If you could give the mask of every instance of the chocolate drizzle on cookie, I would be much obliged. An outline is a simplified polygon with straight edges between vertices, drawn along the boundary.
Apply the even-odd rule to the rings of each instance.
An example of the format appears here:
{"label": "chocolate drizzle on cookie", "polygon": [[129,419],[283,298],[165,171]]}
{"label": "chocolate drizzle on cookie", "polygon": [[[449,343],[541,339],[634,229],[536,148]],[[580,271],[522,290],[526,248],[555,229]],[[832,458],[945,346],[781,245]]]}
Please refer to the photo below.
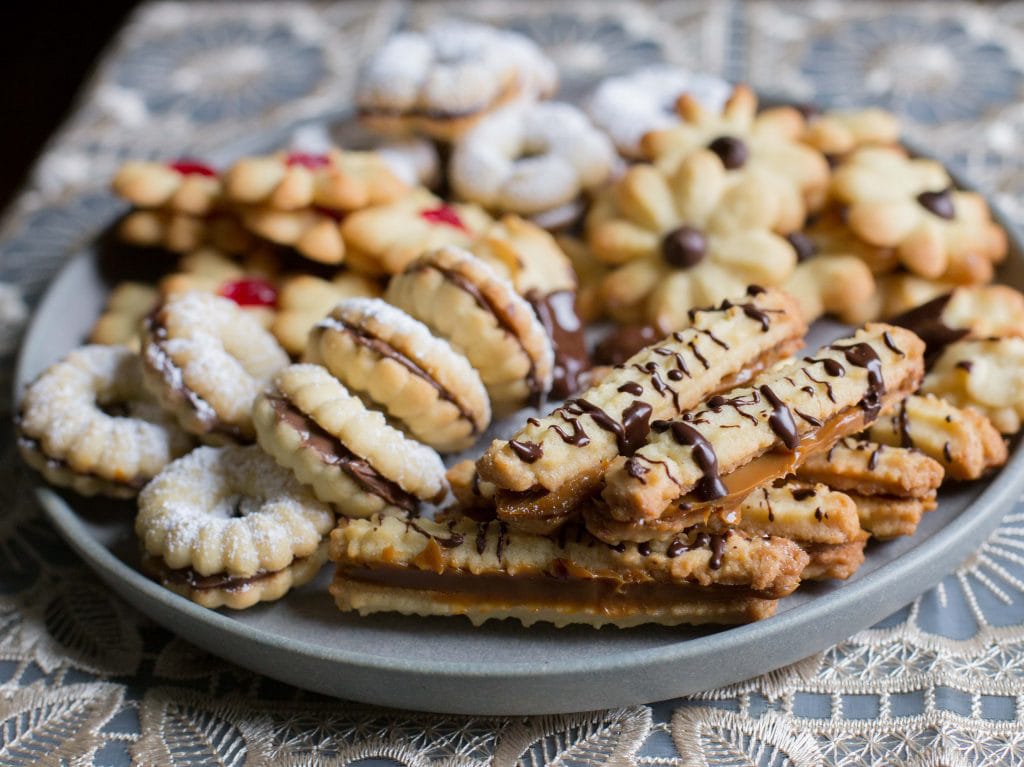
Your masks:
{"label": "chocolate drizzle on cookie", "polygon": [[912,331],[925,342],[925,363],[926,369],[931,367],[947,346],[965,337],[970,333],[968,329],[950,327],[943,322],[942,315],[954,294],[947,293],[889,320],[892,324],[904,327]]}
{"label": "chocolate drizzle on cookie", "polygon": [[881,407],[881,401],[886,391],[881,365],[881,361],[873,347],[866,343],[861,342],[848,345],[834,344],[828,348],[843,352],[846,360],[850,365],[867,369],[868,387],[866,393],[858,404],[864,412],[866,420],[873,420],[877,415]]}
{"label": "chocolate drizzle on cookie", "polygon": [[720,476],[716,452],[706,438],[694,427],[682,421],[670,421],[658,420],[650,426],[657,433],[669,431],[678,444],[692,447],[693,459],[702,472],[702,476],[695,486],[694,491],[697,498],[702,501],[709,501],[727,496],[728,492]]}
{"label": "chocolate drizzle on cookie", "polygon": [[625,325],[615,329],[603,338],[595,347],[593,357],[595,363],[603,365],[615,365],[622,364],[642,349],[660,340],[664,335],[661,330],[652,325]]}
{"label": "chocolate drizzle on cookie", "polygon": [[769,425],[773,432],[789,450],[794,450],[799,445],[800,439],[791,411],[769,386],[763,384],[758,390],[773,408],[768,420]]}
{"label": "chocolate drizzle on cookie", "polygon": [[568,400],[561,410],[573,415],[587,414],[601,428],[614,434],[619,452],[623,455],[632,455],[644,442],[650,430],[649,418],[653,410],[651,405],[639,400],[635,400],[623,410],[621,423],[614,419],[600,407],[582,398]]}

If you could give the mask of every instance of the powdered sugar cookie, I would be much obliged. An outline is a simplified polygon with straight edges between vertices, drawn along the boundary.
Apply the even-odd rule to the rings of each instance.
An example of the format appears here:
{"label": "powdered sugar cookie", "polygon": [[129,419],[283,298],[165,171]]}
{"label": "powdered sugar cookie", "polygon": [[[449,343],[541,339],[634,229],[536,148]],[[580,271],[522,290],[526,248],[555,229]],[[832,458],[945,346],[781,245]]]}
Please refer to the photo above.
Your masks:
{"label": "powdered sugar cookie", "polygon": [[257,446],[200,447],[164,468],[140,495],[135,531],[148,555],[142,566],[165,586],[206,607],[246,608],[260,601],[276,600],[290,589],[313,578],[326,558],[322,540],[334,525],[334,513]]}
{"label": "powdered sugar cookie", "polygon": [[490,422],[490,404],[483,383],[468,361],[445,341],[432,336],[428,328],[399,309],[379,299],[355,298],[340,302],[327,317],[316,324],[310,335],[304,360],[323,365],[349,389],[383,410],[391,420],[416,439],[442,452],[452,452],[470,447]]}
{"label": "powdered sugar cookie", "polygon": [[653,66],[634,71],[626,75],[604,80],[595,91],[586,106],[587,113],[598,127],[610,136],[619,152],[629,158],[638,159],[643,156],[640,144],[643,135],[651,131],[669,128],[680,121],[674,107],[679,97],[686,92],[709,112],[719,112],[731,94],[732,87],[727,81],[714,76],[669,66]]}
{"label": "powdered sugar cookie", "polygon": [[305,349],[309,332],[317,321],[325,317],[338,302],[353,297],[376,297],[382,294],[382,286],[376,281],[356,273],[343,271],[328,280],[309,275],[296,275],[283,280],[278,296],[278,310],[270,330],[289,354],[298,357]]}
{"label": "powdered sugar cookie", "polygon": [[372,275],[397,274],[424,252],[448,245],[467,247],[494,222],[479,206],[466,204],[448,203],[424,190],[418,190],[394,203],[368,208],[349,215],[340,228],[347,248],[347,263],[358,271]]}
{"label": "powdered sugar cookie", "polygon": [[52,484],[70,487],[82,494],[130,498],[169,462],[189,449],[193,441],[156,404],[143,386],[141,366],[137,355],[124,347],[91,345],[79,348],[41,374],[27,389],[22,399],[17,420],[19,449],[25,460]]}
{"label": "powdered sugar cookie", "polygon": [[234,164],[225,175],[224,185],[226,198],[236,203],[270,208],[276,210],[298,210],[312,206],[343,212],[392,201],[409,192],[408,186],[395,175],[388,164],[373,152],[343,151],[333,148],[322,154],[295,152],[280,152],[272,155],[243,158]]}
{"label": "powdered sugar cookie", "polygon": [[569,204],[605,181],[611,172],[615,153],[610,141],[591,124],[584,113],[570,104],[555,102],[518,103],[500,110],[484,118],[456,144],[450,164],[450,179],[456,193],[462,198],[479,204],[491,210],[529,215],[543,214]]}
{"label": "powdered sugar cookie", "polygon": [[417,318],[468,358],[487,388],[495,414],[503,414],[543,398],[552,385],[553,353],[549,338],[530,306],[512,287],[481,260],[458,248],[446,247],[427,253],[390,281],[386,294],[387,300]]}
{"label": "powdered sugar cookie", "polygon": [[334,504],[343,515],[363,517],[378,513],[415,513],[420,501],[439,501],[448,491],[443,464],[433,449],[407,438],[399,431],[388,425],[380,412],[370,410],[323,367],[309,363],[288,366],[275,377],[272,388],[257,398],[252,414],[260,444],[280,464],[292,470],[300,481],[311,486],[320,500]]}
{"label": "powdered sugar cookie", "polygon": [[289,362],[287,355],[258,321],[228,299],[204,293],[190,292],[172,296],[148,318],[145,324],[142,354],[147,385],[157,396],[164,407],[173,412],[186,430],[214,443],[251,440],[254,435],[250,413],[254,397],[271,376]]}
{"label": "powdered sugar cookie", "polygon": [[557,85],[557,73],[553,65],[530,40],[514,33],[462,21],[445,21],[433,25],[422,32],[406,32],[395,35],[373,54],[360,73],[356,96],[361,118],[371,130],[389,133],[421,133],[444,140],[451,140],[464,132],[486,113],[517,96],[544,97],[553,93]]}

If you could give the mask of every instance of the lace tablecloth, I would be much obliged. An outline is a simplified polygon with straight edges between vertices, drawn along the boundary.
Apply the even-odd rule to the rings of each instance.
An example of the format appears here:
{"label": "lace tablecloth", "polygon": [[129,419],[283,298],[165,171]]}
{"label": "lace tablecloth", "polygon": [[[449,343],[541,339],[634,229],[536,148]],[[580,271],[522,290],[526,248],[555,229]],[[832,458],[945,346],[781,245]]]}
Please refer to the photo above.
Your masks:
{"label": "lace tablecloth", "polygon": [[[442,717],[375,709],[303,693],[208,656],[150,623],[114,598],[55,535],[38,511],[5,425],[0,479],[0,765],[338,765],[378,756],[411,765],[572,763],[716,765],[908,764],[932,767],[1024,762],[1024,508],[1008,508],[1002,526],[974,556],[934,589],[883,623],[792,667],[731,687],[646,707],[530,719]],[[750,82],[761,89],[834,106],[880,103],[905,117],[908,136],[974,181],[1020,224],[1024,216],[1024,5],[858,2],[695,2],[520,4],[492,2],[443,5],[377,1],[330,5],[156,3],[140,9],[109,50],[76,111],[39,160],[28,186],[4,220],[0,252],[0,377],[9,376],[25,317],[56,269],[120,208],[104,188],[114,169],[126,157],[202,154],[257,126],[270,130],[344,106],[350,99],[358,61],[397,27],[452,12],[497,21],[532,36],[557,60],[568,93],[582,93],[597,75],[664,60]]]}

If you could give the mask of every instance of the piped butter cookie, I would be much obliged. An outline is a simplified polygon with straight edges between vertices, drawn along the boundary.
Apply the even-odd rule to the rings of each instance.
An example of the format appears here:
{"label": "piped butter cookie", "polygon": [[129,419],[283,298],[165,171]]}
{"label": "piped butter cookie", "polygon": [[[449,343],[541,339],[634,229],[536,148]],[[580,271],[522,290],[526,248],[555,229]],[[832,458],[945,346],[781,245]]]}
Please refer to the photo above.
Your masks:
{"label": "piped butter cookie", "polygon": [[313,579],[327,557],[323,538],[334,526],[334,512],[256,446],[200,447],[163,469],[140,495],[135,530],[146,552],[143,568],[166,587],[208,608],[226,606],[239,609],[280,598],[291,588]]}
{"label": "piped butter cookie", "polygon": [[296,364],[283,369],[274,379],[272,388],[258,397],[253,409],[253,417],[260,445],[280,464],[292,470],[301,482],[310,485],[320,500],[331,503],[346,516],[365,517],[377,513],[416,513],[420,501],[440,501],[448,491],[443,462],[434,450],[410,439],[386,423],[383,413],[370,410],[323,367],[311,364]]}
{"label": "piped butter cookie", "polygon": [[24,459],[53,485],[70,487],[84,495],[104,495],[122,498],[132,497],[169,462],[189,449],[193,441],[157,405],[143,386],[141,365],[136,354],[123,346],[82,346],[48,369],[29,385],[21,401],[17,419],[18,445]]}
{"label": "piped butter cookie", "polygon": [[342,271],[329,280],[306,274],[295,275],[287,278],[282,282],[277,301],[278,311],[270,329],[284,348],[293,356],[300,356],[305,349],[309,332],[318,320],[324,318],[339,301],[356,297],[379,297],[383,290],[379,282],[354,272]]}
{"label": "piped butter cookie", "polygon": [[379,299],[355,298],[340,302],[327,317],[316,324],[310,334],[304,361],[322,364],[349,389],[383,410],[391,420],[416,439],[442,452],[453,452],[470,447],[490,422],[490,402],[480,377],[467,360],[442,339],[434,337],[426,326],[401,310]]}
{"label": "piped butter cookie", "polygon": [[531,402],[539,402],[551,388],[554,360],[552,345],[547,333],[528,302],[517,294],[510,283],[502,279],[484,262],[459,248],[447,247],[427,253],[390,281],[386,294],[387,300],[422,322],[466,356],[486,386],[495,415],[506,414]]}
{"label": "piped butter cookie", "polygon": [[205,163],[195,160],[184,159],[171,162],[128,161],[119,168],[112,181],[112,190],[119,196],[139,208],[160,209],[199,216],[204,216],[210,213],[219,200],[221,192],[221,182],[217,170]]}
{"label": "piped butter cookie", "polygon": [[145,321],[142,352],[147,386],[156,394],[162,405],[176,415],[183,428],[212,443],[251,440],[254,436],[250,412],[255,396],[273,374],[289,363],[288,356],[259,322],[231,300],[207,293],[189,292],[172,296]]}

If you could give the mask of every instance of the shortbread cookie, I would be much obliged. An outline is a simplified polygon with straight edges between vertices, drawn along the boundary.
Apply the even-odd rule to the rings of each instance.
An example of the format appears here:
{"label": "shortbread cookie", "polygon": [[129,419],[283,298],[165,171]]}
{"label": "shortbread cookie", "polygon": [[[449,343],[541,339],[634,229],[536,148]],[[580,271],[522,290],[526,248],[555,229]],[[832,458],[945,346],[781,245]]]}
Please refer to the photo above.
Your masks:
{"label": "shortbread cookie", "polygon": [[933,394],[910,396],[887,414],[877,420],[867,432],[867,437],[877,443],[915,449],[939,462],[949,477],[958,480],[978,479],[991,469],[1002,465],[1008,458],[1008,449],[999,432],[985,416],[971,408],[961,409]]}
{"label": "shortbread cookie", "polygon": [[159,291],[154,287],[144,283],[127,281],[117,284],[108,296],[103,312],[94,324],[88,339],[89,343],[107,345],[124,345],[137,352],[140,346],[141,321],[155,308],[159,300]]}
{"label": "shortbread cookie", "polygon": [[208,216],[201,216],[162,209],[138,209],[127,213],[117,226],[117,234],[120,240],[128,244],[144,247],[160,248],[176,253],[187,253],[209,245],[226,253],[236,254],[243,253],[253,246],[255,240],[233,213],[218,211]]}
{"label": "shortbread cookie", "polygon": [[394,35],[372,55],[360,73],[356,95],[361,120],[372,130],[387,133],[421,133],[443,140],[452,140],[473,126],[482,116],[517,96],[546,97],[553,93],[557,85],[557,72],[554,65],[531,40],[515,33],[463,21],[448,21],[433,24],[422,32],[409,31]]}
{"label": "shortbread cookie", "polygon": [[854,256],[863,261],[875,276],[886,275],[895,271],[900,267],[899,255],[894,248],[870,245],[861,239],[850,229],[845,220],[845,209],[832,205],[815,214],[802,230],[790,233],[787,237],[797,250],[799,261],[804,261],[815,255],[837,255]]}
{"label": "shortbread cookie", "polygon": [[490,423],[490,405],[487,392],[478,374],[466,359],[441,338],[435,338],[427,327],[401,310],[379,299],[353,298],[338,303],[327,317],[316,324],[310,334],[304,360],[324,366],[350,390],[372,405],[383,410],[391,422],[418,440],[442,452],[453,452],[470,447]]}
{"label": "shortbread cookie", "polygon": [[905,498],[924,498],[933,495],[943,481],[944,471],[941,463],[911,448],[887,446],[862,439],[844,438],[825,451],[820,451],[808,457],[797,470],[797,476],[806,481],[823,483],[838,490],[854,492],[863,495],[882,495]]}
{"label": "shortbread cookie", "polygon": [[230,299],[204,293],[190,292],[170,296],[145,322],[142,351],[146,384],[164,407],[175,414],[184,429],[212,443],[252,440],[255,435],[250,414],[255,396],[275,372],[288,364],[288,356],[268,331]]}
{"label": "shortbread cookie", "polygon": [[994,265],[1005,257],[1007,249],[1006,233],[993,219],[984,198],[979,193],[957,190],[943,167],[933,160],[909,157],[901,148],[867,147],[856,151],[836,170],[832,182],[832,195],[847,208],[846,219],[850,228],[862,239],[873,245],[895,248],[906,269],[925,277],[946,279],[958,283],[982,283],[992,280]]}
{"label": "shortbread cookie", "polygon": [[342,151],[333,148],[322,154],[313,154],[297,152],[280,152],[272,155],[242,158],[225,173],[224,186],[225,197],[235,203],[288,211],[317,207],[340,212],[346,212],[393,201],[408,193],[409,187],[396,176],[387,163],[373,152]]}
{"label": "shortbread cookie", "polygon": [[570,104],[558,102],[520,102],[504,108],[484,118],[455,144],[449,167],[450,182],[457,195],[493,211],[518,213],[524,215],[539,215],[568,204],[605,182],[614,167],[615,151],[607,137],[593,126],[582,111]]}
{"label": "shortbread cookie", "polygon": [[586,109],[593,122],[610,137],[621,154],[632,159],[642,159],[641,138],[648,132],[672,127],[680,121],[674,106],[684,92],[710,112],[719,112],[731,94],[732,86],[726,81],[716,76],[665,65],[648,67],[602,81],[588,101]]}
{"label": "shortbread cookie", "polygon": [[165,297],[175,294],[195,291],[215,294],[231,300],[260,322],[263,327],[269,327],[275,318],[278,295],[278,263],[270,252],[256,249],[242,259],[236,260],[212,248],[204,248],[185,255],[179,260],[176,271],[162,278],[158,285],[161,294]]}
{"label": "shortbread cookie", "polygon": [[739,85],[720,112],[706,110],[690,95],[682,95],[676,106],[683,123],[666,129],[647,133],[642,140],[643,153],[667,174],[674,172],[684,160],[699,150],[706,149],[718,154],[727,170],[736,173],[754,173],[772,179],[771,193],[779,196],[776,218],[769,225],[782,233],[802,228],[808,211],[818,209],[824,201],[829,181],[829,168],[824,156],[814,148],[799,142],[805,131],[805,118],[794,107],[779,107],[758,111],[756,95],[747,86]]}
{"label": "shortbread cookie", "polygon": [[419,190],[392,204],[372,207],[352,214],[344,220],[341,229],[348,252],[348,263],[354,269],[372,275],[399,274],[413,261],[425,252],[448,245],[466,247],[492,225],[492,220],[482,209],[474,205],[447,203],[424,190]]}
{"label": "shortbread cookie", "polygon": [[323,560],[321,541],[334,525],[334,512],[256,446],[200,447],[164,468],[140,494],[135,530],[148,557],[143,567],[169,588],[204,606],[242,608],[281,597],[289,589],[313,578]]}
{"label": "shortbread cookie", "polygon": [[911,329],[926,342],[929,362],[938,357],[948,344],[966,337],[983,338],[995,336],[1007,336],[1024,337],[1024,296],[1016,289],[1003,285],[978,285],[957,287],[929,300],[920,302],[892,319],[892,323]]}
{"label": "shortbread cookie", "polygon": [[386,423],[383,414],[370,410],[323,367],[310,364],[297,364],[285,368],[274,379],[272,388],[258,396],[252,413],[260,445],[280,464],[292,470],[301,482],[311,486],[319,499],[334,505],[343,515],[363,517],[378,513],[399,514],[416,513],[420,501],[438,502],[448,490],[441,459],[433,449],[409,439]]}
{"label": "shortbread cookie", "polygon": [[669,336],[618,366],[599,384],[540,419],[531,419],[508,441],[495,441],[478,463],[481,478],[498,486],[497,515],[521,529],[549,531],[563,524],[581,502],[599,488],[604,467],[618,454],[630,454],[645,442],[651,421],[677,416],[719,388],[768,367],[795,350],[800,343],[806,328],[792,299],[779,291],[751,289],[749,294],[714,309],[691,312],[692,325]]}
{"label": "shortbread cookie", "polygon": [[759,376],[752,384],[709,399],[702,406],[672,421],[653,421],[651,440],[632,455],[616,457],[606,472],[603,497],[610,517],[626,522],[659,518],[666,514],[706,515],[731,511],[753,490],[795,471],[808,456],[870,425],[882,409],[915,391],[923,375],[923,342],[907,330],[874,323],[818,351],[814,357],[779,365]]}
{"label": "shortbread cookie", "polygon": [[875,280],[868,266],[857,257],[850,255],[827,255],[823,254],[798,263],[794,271],[781,287],[796,298],[806,322],[811,323],[827,313],[846,323],[857,322],[863,312],[864,305],[872,300],[875,292]]}
{"label": "shortbread cookie", "polygon": [[838,158],[864,146],[892,146],[899,141],[901,126],[898,118],[888,111],[878,108],[867,108],[853,111],[835,111],[813,114],[808,117],[805,131],[800,140],[812,146],[831,158]]}
{"label": "shortbread cookie", "polygon": [[496,488],[493,484],[480,479],[475,460],[465,459],[451,466],[445,474],[455,500],[454,513],[475,518],[490,519],[495,516],[495,496]]}
{"label": "shortbread cookie", "polygon": [[328,280],[305,274],[288,277],[281,284],[277,304],[278,310],[271,326],[271,330],[281,345],[293,356],[299,356],[305,350],[309,332],[318,321],[327,315],[337,303],[348,298],[363,297],[379,297],[382,293],[382,286],[377,281],[353,272],[343,271]]}
{"label": "shortbread cookie", "polygon": [[602,292],[602,285],[610,269],[608,265],[596,258],[585,242],[577,237],[562,235],[557,238],[557,244],[570,261],[577,277],[576,300],[576,311],[580,318],[587,323],[595,323],[605,318],[606,313]]}
{"label": "shortbread cookie", "polygon": [[936,508],[937,503],[934,496],[922,499],[864,495],[851,492],[847,493],[856,504],[861,526],[874,538],[883,541],[914,534],[923,514]]}
{"label": "shortbread cookie", "polygon": [[254,206],[239,209],[241,221],[248,230],[274,243],[291,247],[307,258],[323,264],[338,264],[345,260],[346,250],[340,227],[340,214],[324,208],[303,208],[296,210],[278,210],[270,207]]}
{"label": "shortbread cookie", "polygon": [[498,274],[511,282],[520,295],[527,296],[531,294],[545,295],[561,291],[571,291],[577,288],[577,280],[572,262],[552,235],[540,227],[517,215],[507,214],[490,226],[465,248],[489,264]]}
{"label": "shortbread cookie", "polygon": [[553,354],[550,339],[528,303],[481,260],[458,248],[446,247],[427,253],[390,281],[386,294],[387,300],[422,322],[466,356],[479,373],[488,392],[495,415],[506,414],[530,402],[539,403],[552,386]]}
{"label": "shortbread cookie", "polygon": [[792,244],[771,231],[780,198],[777,179],[754,170],[742,175],[731,175],[720,157],[710,150],[697,149],[669,175],[649,165],[635,165],[594,204],[586,222],[587,242],[596,257],[615,267],[604,279],[601,297],[610,315],[621,322],[646,322],[671,330],[685,325],[685,314],[691,307],[712,304],[742,292],[746,284],[781,285],[793,272],[798,258]]}
{"label": "shortbread cookie", "polygon": [[221,194],[221,183],[218,172],[211,165],[195,160],[183,159],[167,163],[143,161],[130,161],[123,164],[116,173],[111,184],[114,193],[139,208],[158,209],[197,216],[204,216],[211,213]]}
{"label": "shortbread cookie", "polygon": [[18,445],[24,459],[51,484],[69,487],[84,495],[103,495],[122,498],[132,497],[169,462],[191,448],[192,440],[155,403],[143,386],[141,365],[136,354],[124,347],[92,345],[79,348],[46,370],[28,386],[21,400],[17,417]]}
{"label": "shortbread cookie", "polygon": [[980,340],[965,339],[955,342],[946,347],[928,373],[921,388],[922,393],[938,395],[958,407],[972,408],[984,414],[1002,434],[1013,434],[1020,430],[1024,409],[1024,337],[994,337]]}
{"label": "shortbread cookie", "polygon": [[853,575],[864,561],[864,548],[869,535],[861,528],[857,505],[848,495],[831,489],[827,485],[795,482],[787,482],[779,487],[764,487],[747,497],[740,508],[739,529],[749,534],[780,536],[795,541],[807,554],[810,560],[800,575],[802,580],[846,579]]}
{"label": "shortbread cookie", "polygon": [[750,621],[772,614],[775,600],[795,590],[807,558],[795,543],[778,537],[750,537],[734,530],[717,536],[697,532],[668,541],[615,548],[597,544],[588,537],[545,538],[511,530],[501,521],[479,522],[464,518],[444,524],[427,520],[408,521],[389,518],[378,520],[347,520],[331,535],[330,556],[338,565],[330,590],[339,608],[365,614],[383,611],[422,615],[465,615],[478,625],[491,618],[516,618],[526,625],[541,621],[563,626],[571,623],[628,626],[650,623],[733,623]]}

